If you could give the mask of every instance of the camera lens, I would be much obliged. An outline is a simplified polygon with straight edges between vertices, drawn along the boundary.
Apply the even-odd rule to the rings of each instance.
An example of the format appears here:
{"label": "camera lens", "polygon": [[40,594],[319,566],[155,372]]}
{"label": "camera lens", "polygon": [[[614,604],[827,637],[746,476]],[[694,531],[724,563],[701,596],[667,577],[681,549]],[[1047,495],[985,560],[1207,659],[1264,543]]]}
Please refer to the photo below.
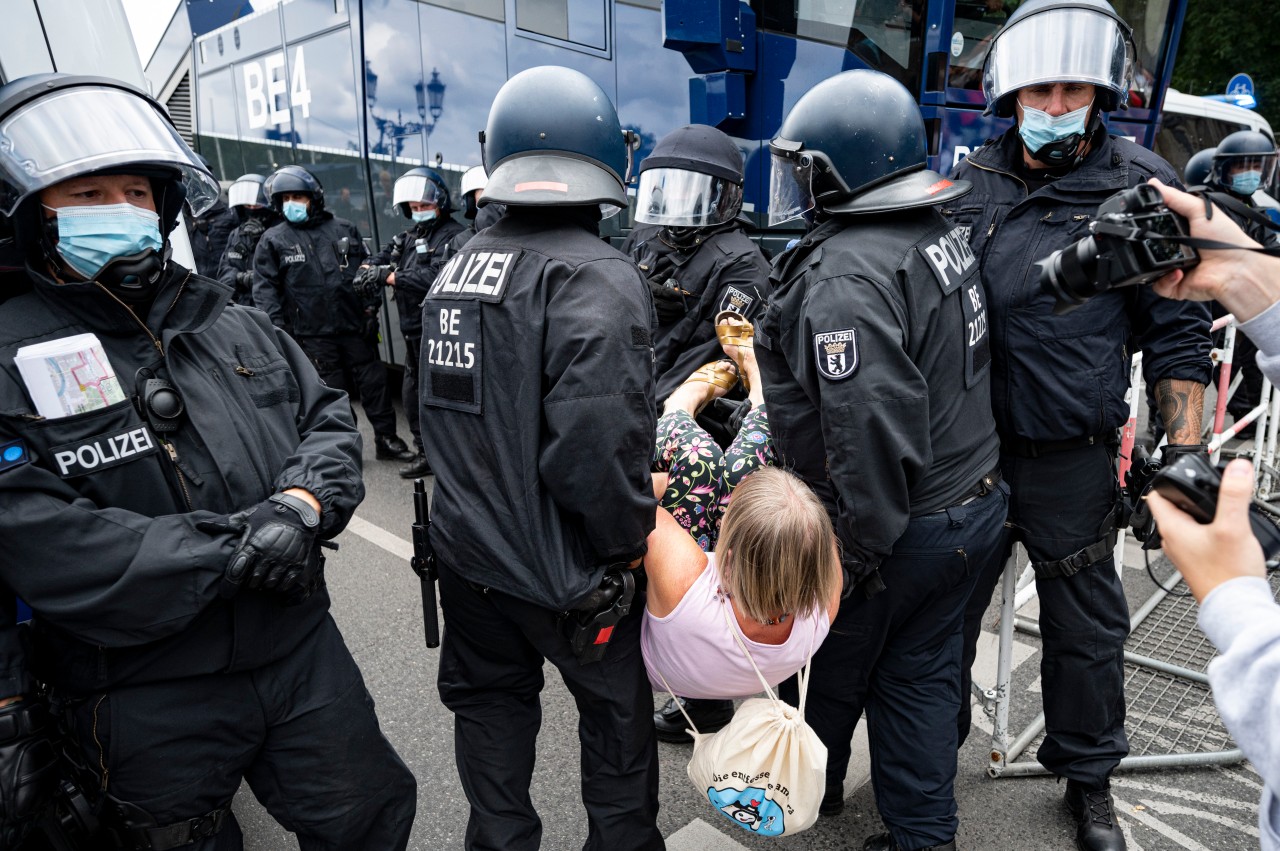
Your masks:
{"label": "camera lens", "polygon": [[1097,267],[1098,251],[1095,239],[1091,235],[1055,252],[1040,263],[1040,284],[1043,291],[1055,299],[1054,313],[1059,314],[1069,312],[1106,288],[1098,286],[1095,277]]}

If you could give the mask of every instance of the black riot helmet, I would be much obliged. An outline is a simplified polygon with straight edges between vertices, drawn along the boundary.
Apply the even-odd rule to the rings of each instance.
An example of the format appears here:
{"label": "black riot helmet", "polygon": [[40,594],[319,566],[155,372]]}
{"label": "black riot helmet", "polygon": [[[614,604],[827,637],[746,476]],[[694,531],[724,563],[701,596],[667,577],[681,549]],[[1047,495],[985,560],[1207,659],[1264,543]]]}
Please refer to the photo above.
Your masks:
{"label": "black riot helmet", "polygon": [[1242,197],[1251,197],[1256,190],[1269,188],[1275,176],[1278,156],[1274,141],[1260,131],[1242,130],[1229,135],[1220,142],[1215,151],[1208,181],[1210,185],[1220,188]]}
{"label": "black riot helmet", "polygon": [[581,72],[558,66],[538,66],[518,73],[503,85],[492,103],[486,129],[481,135],[483,161],[489,177],[480,205],[496,201],[517,206],[576,206],[598,204],[624,208],[628,205],[624,186],[629,174],[630,148],[612,104],[600,86]]}
{"label": "black riot helmet", "polygon": [[451,200],[447,185],[443,177],[433,169],[422,167],[416,167],[408,171],[396,180],[393,190],[393,206],[406,218],[411,218],[410,202],[436,203],[442,218],[452,212]]}
{"label": "black riot helmet", "polygon": [[228,206],[234,209],[245,207],[269,207],[271,203],[264,190],[266,179],[263,175],[255,173],[249,173],[241,176],[232,183],[228,190]]}
{"label": "black riot helmet", "polygon": [[636,215],[637,222],[676,228],[697,228],[714,227],[733,221],[742,209],[743,155],[734,142],[720,130],[706,125],[686,125],[664,136],[641,164]]}
{"label": "black riot helmet", "polygon": [[1208,148],[1198,152],[1190,157],[1184,168],[1184,184],[1189,187],[1208,185],[1208,181],[1216,148]]}
{"label": "black riot helmet", "polygon": [[324,193],[322,185],[314,175],[303,167],[295,165],[287,165],[281,167],[267,177],[263,187],[265,195],[269,198],[272,208],[283,216],[282,197],[283,193],[305,193],[312,199],[310,215],[314,216],[324,209]]}
{"label": "black riot helmet", "polygon": [[1094,85],[1098,90],[1096,112],[1127,109],[1136,53],[1131,29],[1106,0],[1029,0],[1018,7],[996,35],[984,63],[983,86],[988,112],[1003,117],[1013,116],[1015,95],[1020,88],[1047,83],[1078,82]]}
{"label": "black riot helmet", "polygon": [[174,229],[185,201],[197,216],[216,203],[221,187],[183,140],[160,105],[143,92],[119,80],[95,76],[52,73],[22,77],[0,87],[0,215],[10,217],[17,239],[31,268],[43,272],[47,266],[77,268],[58,247],[60,227],[57,216],[48,217],[40,201],[41,192],[73,178],[124,175],[142,176],[150,182],[155,205],[158,245],[129,254],[112,256],[109,249],[94,249],[98,256],[92,277],[124,298],[145,298],[155,290],[170,254],[169,233]]}
{"label": "black riot helmet", "polygon": [[919,109],[908,90],[887,74],[868,70],[851,70],[826,79],[801,96],[785,118],[776,138],[769,144],[772,157],[769,210],[770,226],[797,218],[816,208],[827,213],[862,214],[932,205],[967,193],[971,187],[967,181],[951,181],[927,168],[925,127]]}

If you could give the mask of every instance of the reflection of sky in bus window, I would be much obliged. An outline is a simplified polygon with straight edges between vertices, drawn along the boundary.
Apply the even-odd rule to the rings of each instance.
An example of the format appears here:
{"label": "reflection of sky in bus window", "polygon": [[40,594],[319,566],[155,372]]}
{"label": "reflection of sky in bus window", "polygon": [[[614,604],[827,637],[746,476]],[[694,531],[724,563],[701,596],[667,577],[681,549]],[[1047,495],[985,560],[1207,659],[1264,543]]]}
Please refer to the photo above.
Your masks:
{"label": "reflection of sky in bus window", "polygon": [[232,74],[229,68],[214,73],[203,75],[199,81],[198,125],[202,132],[212,132],[230,135],[235,135],[237,131],[236,104],[232,94]]}
{"label": "reflection of sky in bus window", "polygon": [[[324,36],[299,43],[289,49],[291,75],[293,128],[301,144],[341,149],[354,149],[358,147],[358,105],[351,57],[352,53],[349,30],[345,28]],[[305,109],[297,100],[309,97]]]}
{"label": "reflection of sky in bus window", "polygon": [[[441,115],[428,140],[430,161],[440,154],[444,162],[467,166],[480,164],[478,133],[486,126],[490,104],[507,78],[505,55],[506,34],[504,25],[487,19],[426,5],[420,5],[421,55],[428,83],[433,69],[439,72],[439,82],[446,85]],[[414,94],[410,83],[409,95],[412,100]]]}
{"label": "reflection of sky in bus window", "polygon": [[571,41],[600,49],[607,48],[605,37],[606,15],[604,0],[568,0],[567,6],[568,14],[568,34]]}
{"label": "reflection of sky in bus window", "polygon": [[424,155],[421,133],[413,134],[406,133],[403,125],[420,122],[414,86],[423,80],[422,53],[417,42],[419,5],[408,0],[376,0],[365,4],[365,56],[367,67],[361,71],[368,87],[375,78],[372,89],[366,89],[364,106],[370,110],[367,130],[370,149],[373,153],[388,152],[399,142],[399,152],[396,156],[421,161]]}
{"label": "reflection of sky in bus window", "polygon": [[356,7],[356,0],[291,0],[281,6],[283,12],[286,37],[289,42],[294,42],[315,32],[348,22],[349,8]]}

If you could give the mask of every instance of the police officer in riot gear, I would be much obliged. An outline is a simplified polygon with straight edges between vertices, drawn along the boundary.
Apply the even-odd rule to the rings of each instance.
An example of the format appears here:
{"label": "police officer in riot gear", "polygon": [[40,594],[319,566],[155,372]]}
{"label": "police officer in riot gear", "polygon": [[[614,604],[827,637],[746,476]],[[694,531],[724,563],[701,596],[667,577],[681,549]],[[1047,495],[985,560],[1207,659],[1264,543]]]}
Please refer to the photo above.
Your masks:
{"label": "police officer in riot gear", "polygon": [[455,715],[455,759],[471,808],[466,848],[520,851],[538,848],[541,825],[530,798],[544,659],[558,667],[580,710],[583,799],[590,820],[585,848],[621,851],[664,847],[656,825],[658,770],[650,691],[640,652],[641,595],[630,590],[657,512],[649,469],[655,423],[649,293],[633,262],[598,238],[602,207],[625,209],[628,149],[615,111],[601,88],[582,73],[561,67],[536,67],[513,76],[496,95],[482,142],[488,181],[480,204],[506,203],[506,215],[470,240],[438,273],[423,305],[422,418],[426,452],[436,477],[430,534],[439,570],[440,598],[445,621],[438,685],[442,701]]}
{"label": "police officer in riot gear", "polygon": [[[1155,177],[1169,184],[1178,177],[1158,155],[1105,131],[1101,114],[1127,106],[1135,50],[1129,28],[1105,0],[1031,0],[1018,7],[993,42],[983,74],[988,110],[1015,119],[1015,126],[962,161],[954,173],[975,185],[969,196],[943,206],[969,237],[990,301],[994,412],[1001,439],[1001,468],[1013,492],[1009,522],[1014,536],[1025,545],[1035,571],[1041,609],[1043,702],[1048,733],[1036,756],[1048,770],[1067,778],[1065,802],[1077,823],[1077,844],[1084,849],[1123,849],[1124,842],[1112,808],[1108,777],[1128,750],[1124,727],[1124,642],[1129,630],[1129,611],[1113,559],[1118,491],[1115,463],[1118,429],[1127,420],[1131,339],[1141,343],[1146,383],[1153,386],[1171,444],[1198,445],[1204,386],[1210,374],[1208,309],[1199,304],[1164,300],[1147,287],[1115,289],[1098,295],[1073,312],[1055,316],[1052,298],[1041,291],[1036,261],[1086,235],[1100,203],[1117,192]],[[998,565],[979,580],[966,615],[966,673],[973,660],[982,618],[1000,574]],[[968,700],[960,718],[962,738],[970,728]],[[1166,462],[1180,447],[1165,448]]]}
{"label": "police officer in riot gear", "polygon": [[443,178],[432,169],[418,167],[408,171],[396,181],[393,191],[393,206],[405,218],[413,221],[413,226],[394,237],[357,272],[355,282],[358,290],[371,292],[381,299],[380,290],[384,285],[393,287],[405,348],[402,400],[415,448],[414,456],[398,472],[402,478],[418,478],[431,472],[422,448],[423,443],[419,425],[418,361],[422,329],[421,304],[438,268],[436,259],[449,240],[465,228],[452,217],[453,208],[447,186]]}
{"label": "police officer in riot gear", "polygon": [[1213,158],[1217,148],[1207,148],[1196,153],[1189,158],[1184,168],[1184,182],[1187,187],[1194,187],[1206,185],[1213,163]]}
{"label": "police officer in riot gear", "polygon": [[[768,305],[754,337],[771,427],[782,463],[806,480],[827,506],[841,542],[846,591],[829,636],[813,657],[805,717],[828,748],[826,792],[820,813],[840,812],[852,734],[864,709],[867,715],[877,808],[889,832],[867,838],[863,849],[953,849],[958,822],[954,797],[957,733],[947,722],[961,707],[959,664],[964,606],[977,573],[1000,560],[1008,489],[999,479],[997,438],[990,408],[990,363],[986,295],[963,231],[946,221],[931,205],[959,202],[970,187],[927,170],[925,126],[911,93],[889,76],[875,71],[848,71],[818,84],[798,99],[771,144],[770,223],[810,217],[813,229],[775,262]],[[794,679],[783,692],[796,699]]]}
{"label": "police officer in riot gear", "polygon": [[[44,683],[65,733],[68,760],[106,830],[90,847],[140,850],[240,848],[240,834],[229,804],[243,780],[305,848],[404,849],[417,800],[412,776],[382,735],[361,677],[330,615],[320,547],[343,529],[363,495],[360,438],[342,393],[325,385],[298,346],[259,313],[230,303],[230,289],[172,263],[168,238],[184,202],[200,212],[217,196],[218,185],[188,149],[158,103],[110,78],[42,73],[0,87],[0,214],[12,216],[33,291],[6,301],[0,323],[0,546],[0,586],[19,594],[34,609],[30,653],[0,632],[0,685],[29,701],[31,677]],[[71,360],[86,392],[60,397],[65,416],[14,363],[21,347],[83,337],[91,355]],[[53,150],[48,144],[50,125],[67,129]],[[47,167],[34,174],[26,167],[36,159]]]}
{"label": "police officer in riot gear", "polygon": [[229,206],[239,218],[239,223],[230,235],[218,269],[217,279],[233,288],[233,300],[240,304],[252,306],[253,259],[258,242],[267,229],[278,223],[279,219],[263,189],[266,178],[259,174],[249,173],[238,178],[228,189]]}
{"label": "police officer in riot gear", "polygon": [[[229,243],[231,233],[240,223],[237,214],[220,196],[211,207],[198,215],[192,214],[190,218],[190,229],[189,234],[197,272],[208,277],[217,277],[221,259]],[[206,170],[211,170],[208,160],[200,154],[196,155]]]}
{"label": "police officer in riot gear", "polygon": [[[770,265],[757,245],[746,236],[741,218],[744,157],[734,142],[720,130],[706,125],[687,125],[664,136],[641,163],[636,214],[637,225],[621,246],[636,262],[649,283],[658,322],[654,332],[656,389],[659,405],[700,366],[721,356],[714,318],[723,310],[732,310],[753,322],[763,305]],[[700,731],[714,731],[726,725],[733,715],[732,701],[680,699]],[[672,742],[690,743],[686,720],[672,699],[654,717],[659,739]],[[700,419],[717,439],[737,432],[728,426],[727,407],[712,405]]]}
{"label": "police officer in riot gear", "polygon": [[[1224,210],[1252,239],[1265,246],[1280,245],[1280,233],[1270,228],[1261,219],[1265,216],[1253,201],[1254,192],[1269,189],[1273,184],[1278,158],[1275,145],[1265,134],[1250,130],[1241,130],[1227,136],[1211,153],[1211,161],[1207,174],[1200,182],[1218,191],[1228,193],[1240,206],[1220,204]],[[1261,400],[1262,376],[1255,363],[1257,348],[1245,334],[1236,334],[1233,358],[1233,368],[1243,376],[1241,383],[1228,401],[1227,410],[1237,421],[1252,410]],[[1255,436],[1255,428],[1252,423],[1236,435],[1247,440]],[[1214,317],[1225,315],[1226,311],[1215,302],[1210,306]]]}
{"label": "police officer in riot gear", "polygon": [[397,435],[386,373],[377,353],[378,311],[383,299],[379,290],[357,292],[353,285],[356,272],[368,255],[356,226],[325,211],[323,187],[313,175],[301,166],[287,165],[270,174],[263,189],[275,210],[285,220],[265,231],[254,254],[253,304],[267,313],[275,325],[291,333],[307,353],[326,383],[360,399],[375,434],[375,457],[380,460],[410,461],[415,455]]}

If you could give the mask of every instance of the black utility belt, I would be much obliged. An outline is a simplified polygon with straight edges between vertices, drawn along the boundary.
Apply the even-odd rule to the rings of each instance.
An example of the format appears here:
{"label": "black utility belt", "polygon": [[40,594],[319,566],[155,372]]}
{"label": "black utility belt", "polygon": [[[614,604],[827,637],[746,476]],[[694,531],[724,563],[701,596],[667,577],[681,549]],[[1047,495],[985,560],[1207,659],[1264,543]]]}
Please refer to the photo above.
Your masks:
{"label": "black utility belt", "polygon": [[1117,445],[1117,436],[1114,430],[1097,434],[1053,441],[1034,441],[1014,435],[1000,435],[1001,451],[1023,458],[1036,458],[1049,454],[1073,450],[1096,445]]}
{"label": "black utility belt", "polygon": [[949,507],[956,507],[966,505],[995,491],[1002,480],[1002,474],[998,465],[980,478],[976,485],[960,497],[958,501]]}

